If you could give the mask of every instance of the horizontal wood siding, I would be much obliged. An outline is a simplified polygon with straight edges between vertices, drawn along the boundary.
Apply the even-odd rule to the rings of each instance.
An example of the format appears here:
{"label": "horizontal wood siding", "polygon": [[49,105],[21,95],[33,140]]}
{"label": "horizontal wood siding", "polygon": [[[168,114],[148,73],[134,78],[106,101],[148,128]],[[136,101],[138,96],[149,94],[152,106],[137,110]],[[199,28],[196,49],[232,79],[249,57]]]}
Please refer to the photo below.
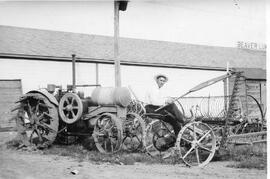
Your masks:
{"label": "horizontal wood siding", "polygon": [[[261,102],[263,101],[262,96],[262,92],[267,90],[262,90],[262,86],[261,81],[249,80],[247,80],[247,94],[253,96],[259,102],[262,109],[264,108],[264,104]],[[254,119],[256,118],[260,119],[261,117],[260,111],[257,104],[256,103],[252,98],[247,98],[247,100],[248,116]]]}
{"label": "horizontal wood siding", "polygon": [[22,91],[21,80],[0,80],[0,128],[13,127],[15,126],[15,121],[13,120],[9,120],[15,115],[14,111],[13,113],[10,112],[11,108],[15,106],[15,104],[14,102],[18,100],[18,98],[22,95]]}
{"label": "horizontal wood siding", "polygon": [[[241,100],[241,104],[240,104],[243,110],[243,113],[249,117],[247,118],[253,119],[257,119],[255,118],[261,119],[261,114],[258,106],[255,100],[254,100],[246,95],[250,95],[254,97],[259,103],[262,108],[263,112],[265,111],[266,107],[266,81],[258,80],[248,80],[241,76],[239,86],[239,91],[236,96],[239,96]],[[232,92],[234,85],[235,77],[231,77],[229,83],[230,81],[229,87],[231,96]],[[224,90],[226,93],[226,85],[223,85],[225,86]],[[226,81],[224,81],[225,83],[226,84]]]}

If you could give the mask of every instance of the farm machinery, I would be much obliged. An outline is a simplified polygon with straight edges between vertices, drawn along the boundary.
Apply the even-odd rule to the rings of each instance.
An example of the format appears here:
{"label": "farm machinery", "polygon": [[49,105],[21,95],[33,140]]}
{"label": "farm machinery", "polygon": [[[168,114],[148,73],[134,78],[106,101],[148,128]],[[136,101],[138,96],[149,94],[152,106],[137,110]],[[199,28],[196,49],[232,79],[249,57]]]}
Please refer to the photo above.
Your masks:
{"label": "farm machinery", "polygon": [[[158,155],[164,158],[169,157],[162,154],[172,149],[189,166],[204,166],[210,162],[219,148],[225,146],[229,135],[250,132],[250,128],[256,132],[265,129],[265,123],[259,103],[251,96],[247,96],[256,102],[261,115],[253,117],[244,114],[241,102],[241,97],[238,95],[240,72],[229,73],[207,81],[198,85],[183,95],[174,99],[172,103],[176,104],[183,115],[184,122],[174,124],[179,127],[180,131],[175,131],[173,125],[167,120],[178,120],[169,112],[165,110],[168,104],[157,109],[152,113],[146,111],[144,104],[131,98],[132,90],[124,87],[102,87],[99,85],[75,85],[75,66],[73,62],[73,84],[68,86],[64,91],[61,86],[49,84],[46,89],[32,90],[21,97],[17,102],[19,105],[13,110],[18,110],[17,117],[17,127],[18,131],[26,145],[33,144],[40,148],[44,148],[50,146],[55,141],[63,143],[70,143],[69,137],[93,137],[96,148],[102,153],[114,153],[122,149],[130,151],[144,151],[152,156]],[[230,77],[235,78],[231,96],[224,96],[216,98],[192,98],[184,97],[188,94],[206,87]],[[80,91],[76,91],[77,87],[95,87],[90,97],[84,97],[84,93]],[[213,115],[213,106],[223,108]],[[201,101],[193,104],[193,99]],[[212,100],[222,102],[216,103],[211,103]],[[206,107],[208,112],[203,111]],[[205,99],[209,101],[205,104]],[[190,112],[191,115],[186,114]]]}
{"label": "farm machinery", "polygon": [[[171,104],[165,105],[155,110],[155,113],[146,112],[141,115],[145,120],[147,124],[146,130],[145,145],[146,152],[153,156],[159,156],[165,158],[173,154],[180,155],[180,158],[189,166],[204,166],[210,162],[214,156],[217,150],[227,147],[228,139],[231,136],[244,133],[259,132],[266,129],[266,124],[261,107],[256,99],[249,95],[244,97],[239,95],[239,80],[241,76],[242,72],[233,72],[207,81],[196,86],[183,95],[174,99],[173,103],[176,104],[183,115],[184,122],[180,123],[173,123],[169,121],[176,120],[166,108]],[[217,82],[224,80],[228,78],[234,78],[234,83],[232,88],[232,92],[230,96],[208,97],[185,97],[186,95],[211,85]],[[243,98],[248,99],[256,108],[252,108],[257,114],[253,115],[245,113],[243,107]],[[175,125],[179,126],[180,130],[178,133],[175,129]],[[142,113],[143,110],[139,108],[138,113]]]}
{"label": "farm machinery", "polygon": [[[145,124],[143,120],[138,114],[127,111],[127,108],[131,101],[131,96],[128,89],[123,87],[118,88],[97,86],[94,90],[91,97],[84,97],[83,92],[74,92],[74,86],[68,86],[66,90],[62,90],[61,86],[52,85],[48,85],[47,89],[35,90],[30,91],[21,97],[17,103],[20,103],[16,109],[18,109],[17,125],[26,140],[40,148],[49,147],[56,139],[63,143],[67,141],[69,136],[93,136],[97,149],[103,153],[113,153],[119,151],[123,146],[126,150],[133,151],[143,147],[143,138],[145,130]],[[86,86],[96,86],[94,85],[83,85]]]}
{"label": "farm machinery", "polygon": [[[17,110],[16,124],[19,136],[23,142],[22,146],[33,144],[39,148],[44,148],[50,146],[56,141],[62,143],[72,143],[71,137],[75,138],[80,137],[93,137],[96,148],[103,153],[114,153],[122,149],[132,151],[143,150],[144,145],[145,127],[145,122],[138,114],[129,110],[132,103],[131,93],[129,89],[125,87],[102,87],[99,85],[76,85],[75,66],[76,60],[75,55],[72,55],[72,85],[67,85],[66,90],[60,86],[48,83],[47,88],[29,91],[17,101],[18,105],[12,111]],[[84,97],[84,91],[76,91],[80,87],[95,87],[90,97]]]}

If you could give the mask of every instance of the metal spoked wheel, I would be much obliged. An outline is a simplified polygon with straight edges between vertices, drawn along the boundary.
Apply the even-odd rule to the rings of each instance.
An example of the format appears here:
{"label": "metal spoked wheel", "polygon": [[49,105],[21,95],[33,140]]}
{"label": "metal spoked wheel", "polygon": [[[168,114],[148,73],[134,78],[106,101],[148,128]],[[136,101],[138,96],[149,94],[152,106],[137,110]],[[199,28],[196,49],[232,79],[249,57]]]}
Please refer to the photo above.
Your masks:
{"label": "metal spoked wheel", "polygon": [[59,123],[58,114],[56,106],[51,103],[47,98],[40,94],[36,93],[28,93],[20,99],[20,104],[21,108],[19,110],[19,115],[16,120],[18,133],[22,136],[26,143],[31,142],[29,143],[36,145],[40,149],[45,148],[51,145],[54,141],[57,135],[58,127]]}
{"label": "metal spoked wheel", "polygon": [[200,122],[192,122],[190,123],[185,125],[181,130],[178,135],[177,141],[176,144],[177,150],[178,150],[183,161],[189,166],[197,166],[201,167],[204,166],[209,163],[212,159],[215,153],[216,149],[216,139],[213,131],[207,124]]}
{"label": "metal spoked wheel", "polygon": [[247,123],[245,127],[242,131],[242,133],[256,132],[260,132],[261,131],[266,130],[266,121],[265,121],[262,108],[260,104],[256,98],[250,95],[247,95],[247,110],[248,108],[247,115]]}
{"label": "metal spoked wheel", "polygon": [[137,151],[144,148],[145,144],[145,123],[144,121],[138,114],[134,113],[130,112],[132,113],[128,113],[126,118],[124,130],[123,134],[123,138],[122,149],[132,152]]}
{"label": "metal spoked wheel", "polygon": [[75,122],[82,116],[83,110],[83,105],[81,100],[77,94],[73,93],[66,93],[61,99],[59,103],[59,113],[61,118],[65,123],[70,124],[74,123]]}
{"label": "metal spoked wheel", "polygon": [[[231,131],[232,131],[232,134],[241,134],[255,132],[259,132],[265,130],[266,130],[266,121],[265,121],[262,108],[260,104],[256,98],[250,95],[245,96],[247,97],[241,97],[242,101],[240,100],[239,99],[240,103],[242,112],[241,111],[242,116],[240,122],[241,120],[241,123],[233,127]],[[246,109],[245,112],[244,114],[244,109]]]}
{"label": "metal spoked wheel", "polygon": [[123,135],[122,128],[121,120],[118,118],[113,114],[108,113],[104,113],[101,117],[98,118],[94,127],[93,137],[97,148],[101,153],[108,153],[106,154],[114,153],[120,150],[122,142]]}
{"label": "metal spoked wheel", "polygon": [[169,148],[173,147],[176,140],[176,136],[172,126],[168,123],[165,122],[158,119],[152,119],[152,121],[148,124],[146,128],[145,147],[146,152],[151,156],[156,157],[154,156],[165,157]]}

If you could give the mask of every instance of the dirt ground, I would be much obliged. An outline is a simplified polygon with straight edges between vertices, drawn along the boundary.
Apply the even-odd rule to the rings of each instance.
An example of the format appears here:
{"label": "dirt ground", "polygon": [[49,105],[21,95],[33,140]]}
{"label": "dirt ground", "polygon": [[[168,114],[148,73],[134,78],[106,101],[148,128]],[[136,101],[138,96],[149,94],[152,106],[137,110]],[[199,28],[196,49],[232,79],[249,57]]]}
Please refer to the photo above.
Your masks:
{"label": "dirt ground", "polygon": [[[248,169],[240,169],[225,167],[231,162],[212,162],[204,168],[189,168],[183,165],[170,165],[154,164],[148,165],[140,163],[136,163],[135,165],[119,165],[106,163],[98,165],[87,161],[79,162],[73,159],[66,157],[54,155],[43,155],[38,152],[31,152],[10,150],[5,147],[4,142],[10,140],[14,137],[14,132],[0,132],[0,178],[4,179],[59,179],[64,178],[81,179],[118,178],[119,179],[136,179],[140,178],[143,179],[156,178],[154,179],[177,178],[193,179],[202,178],[212,179],[222,178],[239,179],[237,178],[249,179],[253,178],[260,179],[267,178],[266,170]],[[70,172],[77,170],[78,173],[74,175]]]}

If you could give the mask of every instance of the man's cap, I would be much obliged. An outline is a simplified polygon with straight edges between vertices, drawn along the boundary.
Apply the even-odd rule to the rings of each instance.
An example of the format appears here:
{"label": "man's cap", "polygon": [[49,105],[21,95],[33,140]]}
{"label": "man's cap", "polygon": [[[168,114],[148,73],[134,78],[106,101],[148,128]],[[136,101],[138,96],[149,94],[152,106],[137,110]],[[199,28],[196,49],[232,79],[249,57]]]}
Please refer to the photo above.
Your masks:
{"label": "man's cap", "polygon": [[161,77],[165,78],[165,82],[169,81],[168,80],[168,77],[166,75],[162,74],[158,74],[154,76],[155,81],[159,80],[157,79]]}

